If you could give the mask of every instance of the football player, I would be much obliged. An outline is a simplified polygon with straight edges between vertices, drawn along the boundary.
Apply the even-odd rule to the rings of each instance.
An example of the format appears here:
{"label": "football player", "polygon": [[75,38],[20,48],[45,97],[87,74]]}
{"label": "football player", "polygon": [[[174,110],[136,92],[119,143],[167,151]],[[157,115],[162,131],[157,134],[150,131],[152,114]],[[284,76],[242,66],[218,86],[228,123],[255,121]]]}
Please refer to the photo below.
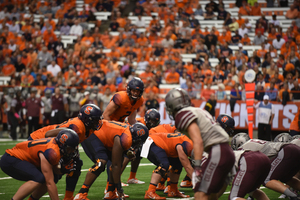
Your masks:
{"label": "football player", "polygon": [[[115,93],[103,114],[103,118],[106,120],[112,120],[122,122],[124,122],[126,117],[128,117],[128,122],[132,125],[136,123],[136,119],[137,109],[141,107],[144,102],[144,98],[142,97],[144,90],[144,84],[140,78],[135,77],[127,83],[127,91],[122,91]],[[136,159],[131,162],[131,171],[130,176],[127,183],[136,184],[142,184],[146,182],[141,181],[136,178],[136,174],[140,160]],[[111,165],[108,163],[108,167]]]}
{"label": "football player", "polygon": [[[236,173],[233,180],[231,191],[229,196],[229,200],[234,200],[238,198],[240,199],[244,199],[245,195],[249,193],[253,197],[256,199],[264,200],[262,199],[268,200],[268,198],[264,192],[258,189],[261,184],[263,183],[269,172],[271,167],[271,163],[268,157],[262,153],[258,151],[253,152],[251,151],[246,151],[241,150],[237,151],[234,151],[235,157],[235,167]],[[229,135],[232,135],[234,131],[235,121],[231,116],[224,114],[220,114],[216,120],[223,128]],[[230,181],[228,181],[223,188],[223,190],[218,193],[218,198],[222,195]],[[250,140],[249,136],[245,133],[239,133],[244,135],[246,139],[244,140]],[[231,180],[230,176],[228,180]]]}
{"label": "football player", "polygon": [[[300,169],[300,163],[299,159],[300,153],[300,147],[296,145],[288,143],[276,142],[270,142],[262,140],[255,139],[251,139],[243,143],[245,140],[245,136],[237,134],[233,137],[232,142],[232,148],[236,149],[240,145],[239,150],[254,151],[259,151],[264,154],[272,160],[271,165],[272,167],[267,177],[264,181],[264,185],[268,188],[285,195],[292,199],[297,199],[297,195],[289,189],[288,185],[292,187],[297,190],[300,190],[300,181],[293,177]],[[277,138],[283,137],[287,137],[286,133],[285,136],[281,135]],[[287,140],[281,138],[280,140]],[[285,182],[287,185],[284,185]]]}
{"label": "football player", "polygon": [[[102,112],[99,107],[93,104],[88,104],[81,107],[78,117],[72,118],[58,125],[50,125],[40,129],[32,133],[28,139],[28,140],[32,140],[51,137],[55,137],[58,133],[60,131],[67,128],[75,131],[79,137],[79,142],[81,143],[91,135],[95,130],[99,130],[102,124],[101,115],[102,117]],[[66,177],[66,191],[65,195],[64,200],[69,200],[73,198],[74,191],[80,175],[81,173],[82,161],[79,156],[74,159],[76,163],[76,171],[69,173]],[[40,194],[33,194],[33,197],[38,198],[44,194],[42,190]]]}
{"label": "football player", "polygon": [[7,149],[4,155],[1,157],[0,166],[3,172],[17,180],[26,181],[18,190],[16,194],[11,198],[15,200],[23,199],[40,188],[45,187],[49,194],[51,199],[55,200],[59,200],[57,189],[54,180],[53,170],[55,170],[61,159],[68,163],[73,157],[78,147],[79,141],[79,137],[73,130],[65,129],[66,130],[61,130],[55,138],[46,138],[38,140],[25,141],[17,144],[16,146],[11,149]]}
{"label": "football player", "polygon": [[[218,124],[208,112],[200,108],[191,107],[191,101],[186,91],[180,88],[176,88],[169,91],[165,98],[167,114],[169,114],[170,118],[175,120],[175,125],[178,130],[183,133],[187,133],[193,142],[194,148],[194,167],[193,178],[195,195],[194,196],[196,200],[200,199],[203,200],[208,199],[210,193],[218,193],[224,184],[228,173],[231,171],[235,161],[235,157],[233,152],[229,145],[229,137],[225,130]],[[208,159],[205,166],[201,166],[201,162],[203,151],[208,152]]]}
{"label": "football player", "polygon": [[84,183],[81,188],[79,192],[75,197],[74,200],[87,200],[88,191],[92,184],[101,173],[105,170],[105,166],[108,160],[111,160],[112,164],[110,168],[110,174],[108,191],[105,195],[104,199],[111,199],[124,198],[124,195],[120,180],[123,157],[123,154],[131,147],[134,149],[139,147],[144,143],[148,136],[149,132],[146,126],[140,123],[136,123],[132,126],[120,122],[103,120],[103,124],[101,129],[93,133],[82,145],[84,150],[89,158],[95,163],[89,170],[86,176]]}
{"label": "football player", "polygon": [[186,136],[178,132],[176,133],[153,133],[152,134],[150,130],[150,136],[151,140],[148,139],[147,142],[152,140],[152,144],[150,145],[149,152],[147,156],[148,160],[157,166],[152,175],[149,187],[145,194],[145,199],[158,199],[162,200],[167,198],[161,197],[156,193],[156,189],[158,184],[161,180],[161,178],[166,176],[169,169],[170,173],[170,188],[168,191],[168,197],[173,197],[188,198],[190,195],[185,195],[179,192],[177,185],[179,177],[183,166],[185,169],[189,177],[192,177],[193,168],[190,164],[188,157],[190,158],[193,147],[193,142]]}

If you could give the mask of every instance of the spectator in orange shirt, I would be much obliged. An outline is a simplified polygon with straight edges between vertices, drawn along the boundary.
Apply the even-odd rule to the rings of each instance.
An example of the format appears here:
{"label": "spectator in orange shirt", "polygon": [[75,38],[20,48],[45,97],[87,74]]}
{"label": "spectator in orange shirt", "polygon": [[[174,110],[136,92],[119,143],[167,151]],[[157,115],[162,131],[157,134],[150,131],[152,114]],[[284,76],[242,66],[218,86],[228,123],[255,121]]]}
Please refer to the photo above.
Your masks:
{"label": "spectator in orange shirt", "polygon": [[188,0],[175,0],[175,2],[178,8],[183,8],[188,2]]}
{"label": "spectator in orange shirt", "polygon": [[103,87],[104,92],[108,86],[109,87],[112,93],[116,92],[116,88],[114,84],[113,85],[113,80],[111,78],[107,78],[106,80],[107,84]]}
{"label": "spectator in orange shirt", "polygon": [[151,79],[149,86],[146,88],[144,93],[148,95],[151,91],[152,92],[156,95],[160,94],[159,93],[159,90],[156,86],[156,82],[155,81]]}
{"label": "spectator in orange shirt", "polygon": [[150,65],[146,66],[145,72],[144,72],[140,74],[139,78],[141,78],[141,79],[144,83],[144,84],[148,83],[146,82],[153,77],[153,74],[150,70],[150,66],[148,66]]}
{"label": "spectator in orange shirt", "polygon": [[253,7],[251,9],[251,15],[254,16],[260,16],[261,14],[261,8],[259,6],[258,2],[255,2]]}
{"label": "spectator in orange shirt", "polygon": [[203,89],[201,93],[201,98],[200,96],[201,99],[206,101],[210,98],[211,94],[214,94],[215,92],[215,90],[211,89],[211,84],[207,84],[207,85],[206,89]]}
{"label": "spectator in orange shirt", "polygon": [[224,80],[225,90],[230,90],[235,86],[235,82],[232,78],[232,74],[230,73],[229,73],[226,80]]}
{"label": "spectator in orange shirt", "polygon": [[240,28],[244,23],[245,25],[245,19],[241,17],[243,16],[239,13],[238,15],[238,19],[236,21],[239,25]]}
{"label": "spectator in orange shirt", "polygon": [[11,57],[12,51],[12,50],[8,48],[8,44],[7,43],[3,43],[2,56],[4,57],[9,56],[7,57]]}
{"label": "spectator in orange shirt", "polygon": [[226,34],[226,30],[224,28],[222,31],[222,35],[221,33],[218,37],[218,41],[220,46],[224,46],[226,42],[227,43],[230,43],[231,41],[231,37]]}
{"label": "spectator in orange shirt", "polygon": [[262,48],[257,51],[257,56],[261,58],[264,58],[265,54],[268,52],[265,48],[265,44],[264,43],[262,44],[261,45]]}
{"label": "spectator in orange shirt", "polygon": [[296,6],[292,5],[290,6],[290,10],[287,11],[285,16],[286,16],[287,19],[296,19],[298,17],[299,13],[298,9],[294,7]]}
{"label": "spectator in orange shirt", "polygon": [[2,67],[1,74],[3,76],[13,76],[16,71],[16,70],[13,64],[11,64],[11,59],[8,57],[5,58],[5,62],[6,64]]}
{"label": "spectator in orange shirt", "polygon": [[61,4],[60,7],[59,11],[58,9],[55,15],[55,18],[58,19],[63,19],[64,18],[64,14],[68,11],[66,10],[65,9],[64,4]]}
{"label": "spectator in orange shirt", "polygon": [[180,77],[179,73],[176,72],[176,70],[175,66],[171,66],[171,71],[167,74],[166,79],[165,78],[167,84],[179,84],[179,81]]}
{"label": "spectator in orange shirt", "polygon": [[137,43],[142,47],[147,47],[149,43],[148,40],[144,35],[144,33],[141,33],[139,38],[137,39]]}
{"label": "spectator in orange shirt", "polygon": [[81,41],[82,43],[83,44],[88,47],[89,47],[93,44],[94,40],[95,39],[91,36],[89,31],[87,31],[85,35],[82,39]]}
{"label": "spectator in orange shirt", "polygon": [[[34,81],[34,77],[31,75],[31,71],[28,67],[25,71],[25,74],[21,77],[21,81],[22,83],[25,82],[31,85]],[[28,79],[26,81],[23,79]]]}
{"label": "spectator in orange shirt", "polygon": [[50,40],[50,38],[52,38],[54,42],[55,41],[57,40],[56,36],[52,30],[51,29],[47,29],[43,34],[43,39],[45,43],[46,47],[47,46]]}
{"label": "spectator in orange shirt", "polygon": [[247,33],[245,33],[244,36],[245,37],[241,39],[241,43],[244,45],[251,45],[251,41],[250,38],[249,38]]}
{"label": "spectator in orange shirt", "polygon": [[242,15],[250,15],[251,11],[250,7],[248,5],[246,0],[243,0],[242,5],[239,9],[239,12],[238,13]]}

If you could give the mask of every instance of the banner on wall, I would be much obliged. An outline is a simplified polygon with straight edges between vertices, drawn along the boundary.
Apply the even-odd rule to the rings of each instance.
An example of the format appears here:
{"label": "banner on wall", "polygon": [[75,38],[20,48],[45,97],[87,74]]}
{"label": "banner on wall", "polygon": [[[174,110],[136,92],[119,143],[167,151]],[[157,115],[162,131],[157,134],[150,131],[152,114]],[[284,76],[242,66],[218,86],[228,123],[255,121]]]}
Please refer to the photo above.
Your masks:
{"label": "banner on wall", "polygon": [[[297,112],[300,105],[300,102],[291,102],[284,106],[277,102],[272,102],[274,106],[275,114],[272,125],[272,130],[281,131],[289,131],[290,124],[293,120]],[[216,117],[219,113],[224,114],[228,114],[233,117],[235,121],[236,129],[248,129],[248,124],[247,109],[246,102],[242,101],[237,101],[233,113],[231,113],[230,108],[229,101],[218,101],[216,107]],[[164,100],[160,100],[160,107],[159,111],[161,115],[161,124],[175,123],[169,119],[169,117],[165,110],[165,104]],[[191,100],[195,107],[199,107],[203,109],[205,106],[206,102],[201,100]],[[256,121],[256,117],[257,111],[254,110],[253,120],[254,122],[254,129],[257,129],[258,125]]]}

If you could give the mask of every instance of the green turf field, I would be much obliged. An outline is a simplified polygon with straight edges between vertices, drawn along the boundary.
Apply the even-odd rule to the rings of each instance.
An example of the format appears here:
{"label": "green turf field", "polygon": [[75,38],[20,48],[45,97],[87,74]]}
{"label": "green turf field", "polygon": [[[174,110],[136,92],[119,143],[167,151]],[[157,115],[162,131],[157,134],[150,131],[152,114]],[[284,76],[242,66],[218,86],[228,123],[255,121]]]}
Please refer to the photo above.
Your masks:
{"label": "green turf field", "polygon": [[[137,178],[141,180],[146,182],[146,184],[140,185],[130,185],[127,187],[123,187],[126,194],[130,195],[130,199],[134,199],[136,200],[144,198],[145,191],[147,190],[150,179],[152,172],[155,167],[149,163],[149,161],[143,158],[141,162],[145,165],[140,166],[137,174]],[[14,194],[17,190],[24,182],[18,181],[11,178],[0,170],[0,200],[9,200]],[[106,172],[103,172],[94,183],[91,188],[87,197],[91,200],[98,200],[104,198],[104,191],[107,177]],[[76,188],[75,195],[79,190],[84,181],[85,176],[88,169],[93,164],[80,147],[80,156],[83,161],[82,173],[79,180]],[[0,141],[0,155],[3,155],[6,148],[11,148],[18,142],[8,141]],[[64,177],[57,183],[58,192],[60,195],[60,199],[62,199],[65,191],[65,179]],[[264,188],[263,191],[268,195],[271,200],[279,198],[279,194]],[[122,177],[122,182],[126,182],[129,176],[130,168],[131,167],[127,167]],[[187,194],[193,196],[192,189],[188,188],[181,189],[180,187],[180,191],[183,191]],[[227,192],[220,199],[224,200],[228,199],[228,192],[231,188],[227,188]],[[185,175],[184,169],[180,179],[181,181]],[[157,191],[159,195],[167,197],[167,195],[165,195],[161,192]],[[50,199],[47,195],[41,199]]]}

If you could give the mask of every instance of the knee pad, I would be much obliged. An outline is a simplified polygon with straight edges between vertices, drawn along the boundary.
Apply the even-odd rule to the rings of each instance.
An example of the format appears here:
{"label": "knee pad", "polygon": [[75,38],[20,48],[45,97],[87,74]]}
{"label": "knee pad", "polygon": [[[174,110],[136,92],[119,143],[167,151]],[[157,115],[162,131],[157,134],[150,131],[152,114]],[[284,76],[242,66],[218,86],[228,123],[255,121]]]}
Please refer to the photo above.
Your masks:
{"label": "knee pad", "polygon": [[169,170],[165,170],[167,169],[160,167],[162,166],[160,166],[156,167],[156,169],[152,172],[155,173],[156,173],[162,176],[162,177],[166,177],[167,175],[167,171]]}
{"label": "knee pad", "polygon": [[105,164],[107,163],[103,164],[100,160],[101,159],[97,159],[97,161],[89,170],[89,171],[98,176],[104,171],[105,171]]}

